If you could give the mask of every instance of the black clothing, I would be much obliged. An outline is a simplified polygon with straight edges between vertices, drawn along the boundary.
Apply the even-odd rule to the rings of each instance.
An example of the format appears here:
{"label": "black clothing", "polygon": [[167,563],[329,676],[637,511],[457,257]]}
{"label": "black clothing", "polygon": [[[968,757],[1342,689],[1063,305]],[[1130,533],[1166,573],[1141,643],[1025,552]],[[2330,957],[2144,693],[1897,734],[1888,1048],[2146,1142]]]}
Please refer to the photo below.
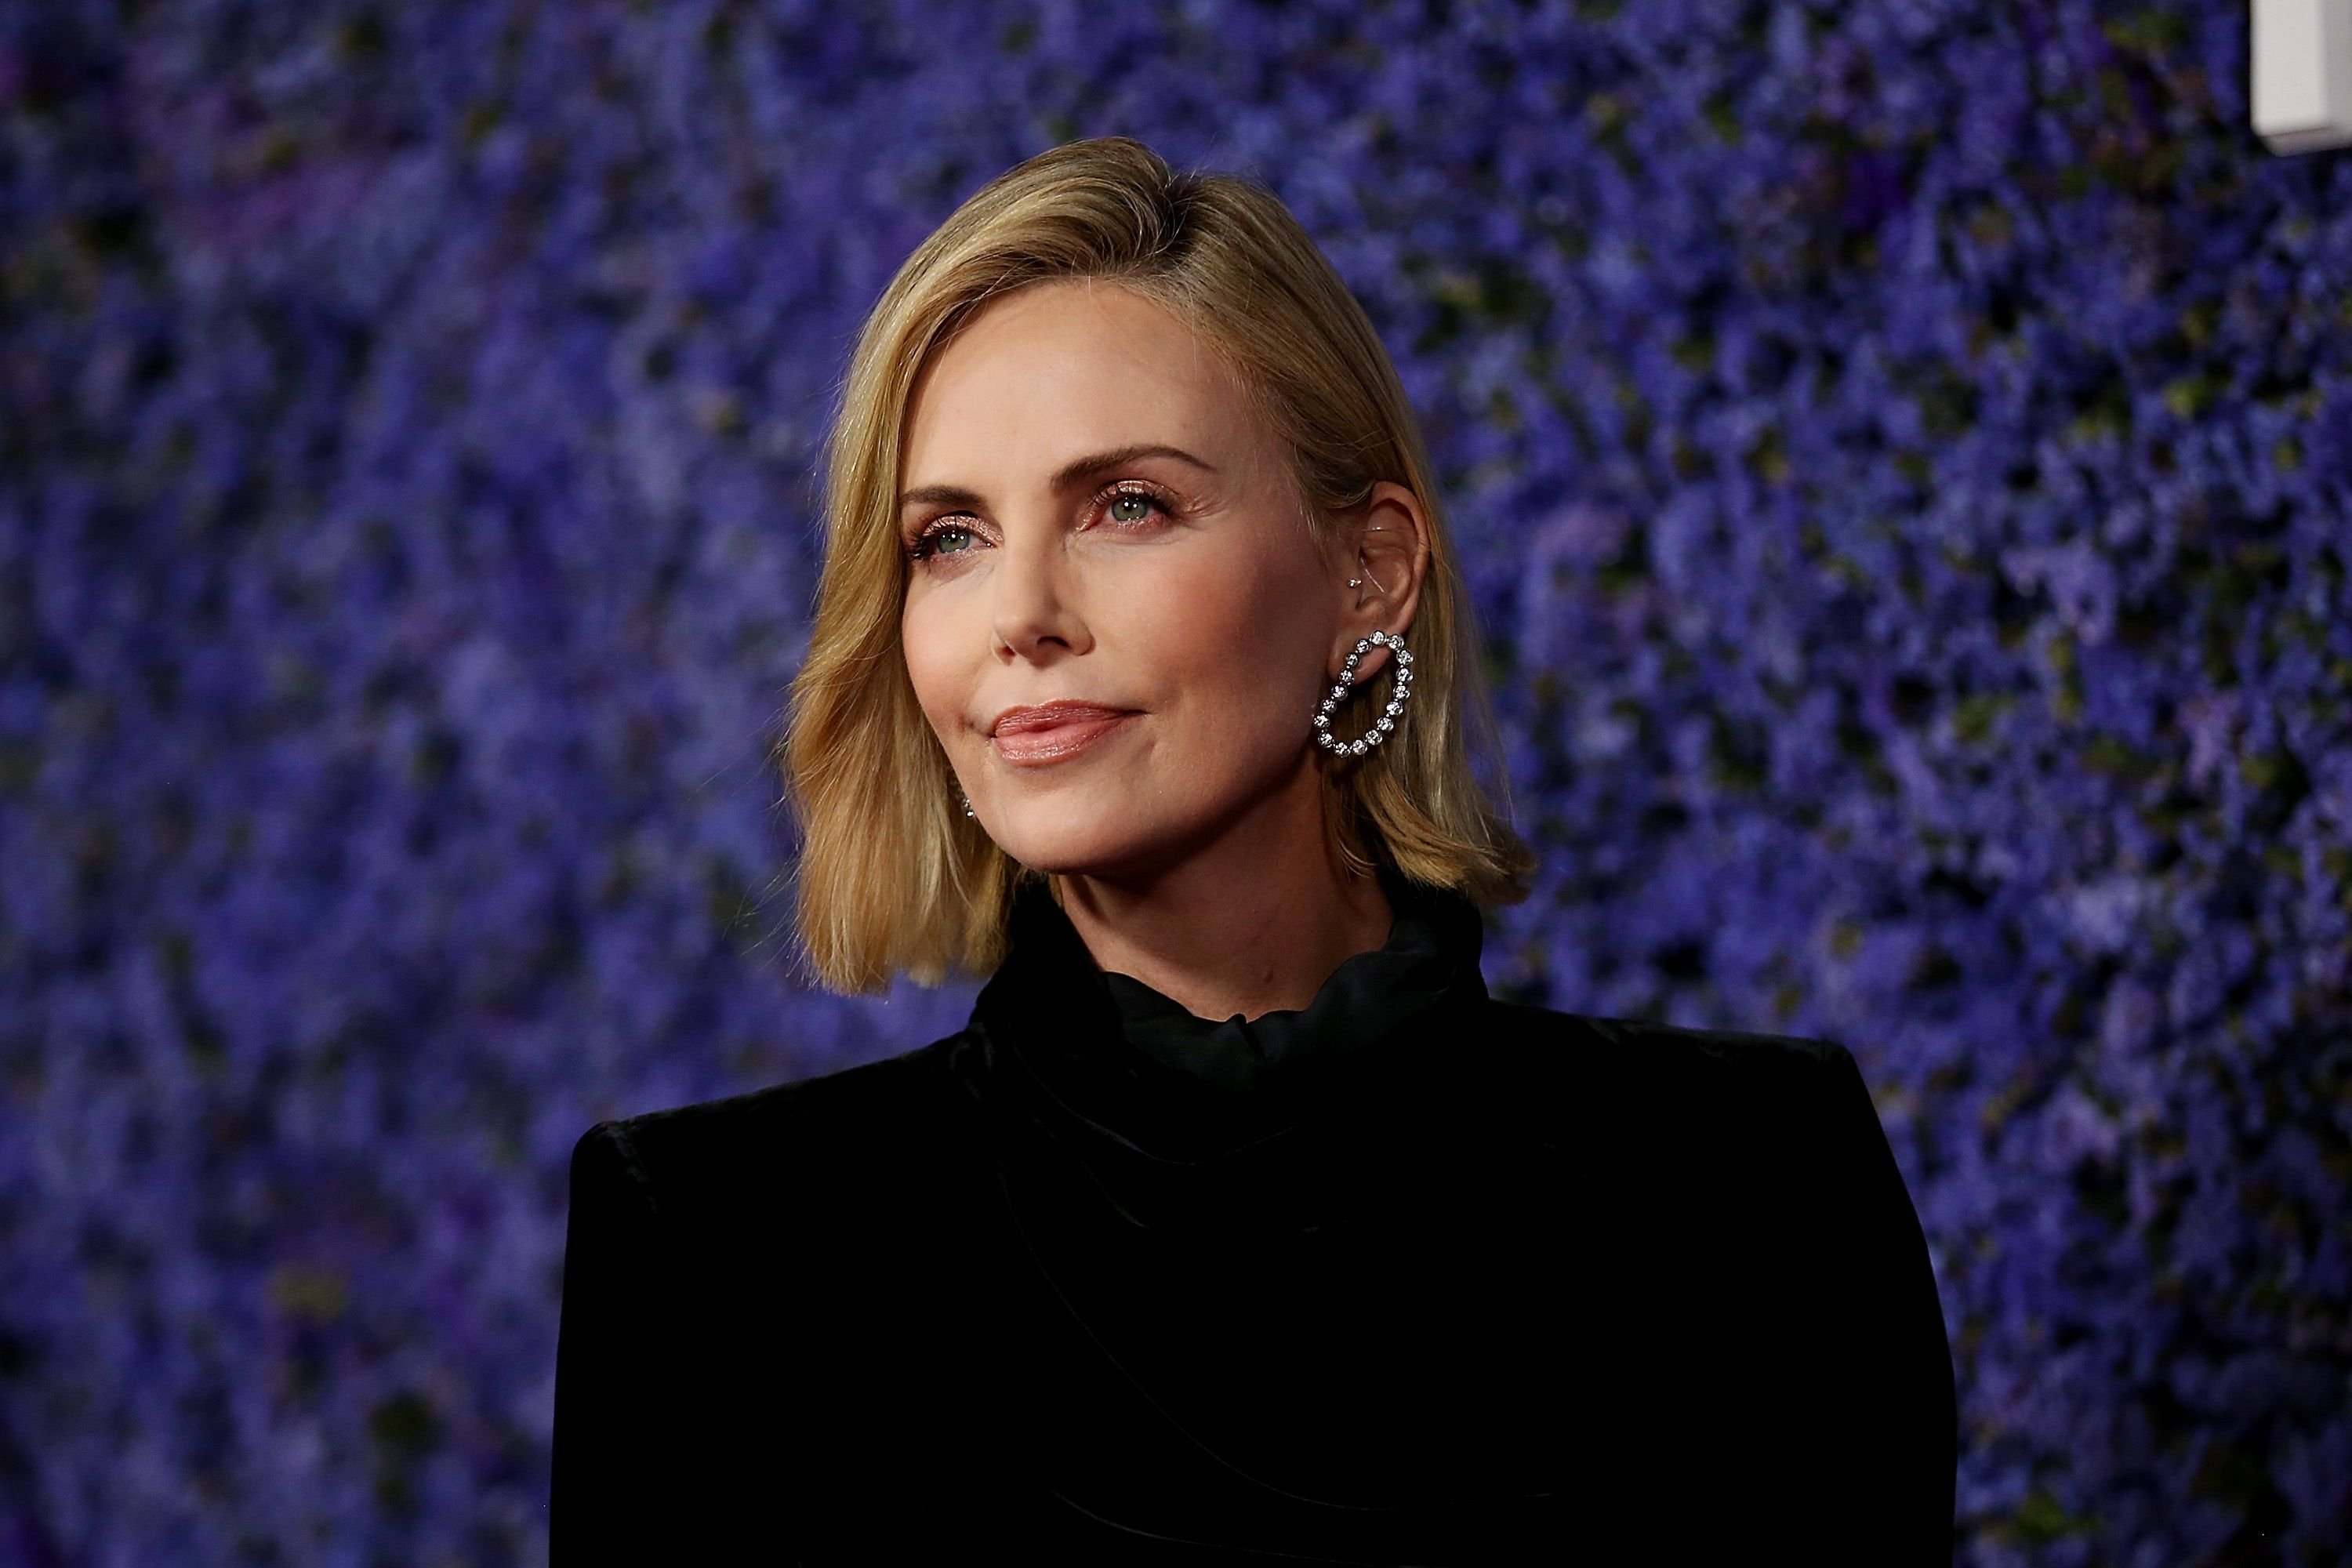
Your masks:
{"label": "black clothing", "polygon": [[1205,1020],[1139,980],[1112,971],[1102,973],[1129,1043],[1180,1071],[1238,1091],[1280,1089],[1299,1076],[1300,1063],[1349,1052],[1436,1003],[1449,984],[1483,985],[1475,964],[1481,941],[1475,907],[1416,897],[1411,884],[1391,873],[1381,879],[1391,899],[1394,920],[1384,946],[1343,960],[1304,1011],[1273,1011],[1255,1019]]}
{"label": "black clothing", "polygon": [[1466,901],[1388,878],[1398,919],[1385,947],[1347,960],[1307,1009],[1250,1020],[1199,1020],[1135,980],[1104,973],[1040,885],[1016,900],[1011,952],[959,1034],[891,1059],[737,1098],[598,1125],[575,1151],[556,1394],[551,1564],[1014,1561],[1099,1563],[1480,1563],[1797,1557],[1812,1563],[1949,1563],[1956,1439],[1951,1361],[1918,1221],[1852,1057],[1837,1045],[1576,1017],[1490,999],[1478,975],[1479,915]]}

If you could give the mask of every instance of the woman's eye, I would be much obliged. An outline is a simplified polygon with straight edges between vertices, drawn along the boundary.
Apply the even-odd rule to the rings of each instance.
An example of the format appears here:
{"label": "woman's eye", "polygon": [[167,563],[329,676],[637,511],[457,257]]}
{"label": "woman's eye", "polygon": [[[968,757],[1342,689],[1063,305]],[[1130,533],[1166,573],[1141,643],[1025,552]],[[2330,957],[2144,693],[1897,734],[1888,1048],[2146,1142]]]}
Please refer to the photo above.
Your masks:
{"label": "woman's eye", "polygon": [[977,536],[971,529],[959,524],[943,523],[933,525],[919,535],[907,553],[919,563],[941,555],[968,552]]}
{"label": "woman's eye", "polygon": [[1116,526],[1130,527],[1150,522],[1156,518],[1173,518],[1173,510],[1168,501],[1157,494],[1140,488],[1131,488],[1113,491],[1100,502],[1102,519]]}

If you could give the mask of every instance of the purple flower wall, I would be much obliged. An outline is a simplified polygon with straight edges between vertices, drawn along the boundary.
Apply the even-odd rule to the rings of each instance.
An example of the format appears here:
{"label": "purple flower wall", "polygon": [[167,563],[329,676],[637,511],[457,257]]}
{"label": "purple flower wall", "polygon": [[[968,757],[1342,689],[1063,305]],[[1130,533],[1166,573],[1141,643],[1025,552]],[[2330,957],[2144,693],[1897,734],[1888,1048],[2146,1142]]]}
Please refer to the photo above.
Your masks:
{"label": "purple flower wall", "polygon": [[38,1563],[499,1563],[540,1559],[566,1154],[589,1122],[908,1049],[961,1024],[970,986],[845,1002],[796,985],[782,923],[790,845],[766,758],[814,581],[812,453],[859,316],[916,240],[989,174],[1071,135],[1135,133],[1177,160],[1258,174],[1287,198],[1371,310],[1428,421],[1488,636],[1518,817],[1544,851],[1542,886],[1490,939],[1491,983],[1559,1008],[1838,1037],[1863,1062],[1932,1240],[1963,1390],[1958,1558],[1974,1564],[2334,1563],[2352,1549],[2352,154],[2271,158],[2246,130],[2246,7],[2072,3],[1067,5],[0,5],[0,1561]]}

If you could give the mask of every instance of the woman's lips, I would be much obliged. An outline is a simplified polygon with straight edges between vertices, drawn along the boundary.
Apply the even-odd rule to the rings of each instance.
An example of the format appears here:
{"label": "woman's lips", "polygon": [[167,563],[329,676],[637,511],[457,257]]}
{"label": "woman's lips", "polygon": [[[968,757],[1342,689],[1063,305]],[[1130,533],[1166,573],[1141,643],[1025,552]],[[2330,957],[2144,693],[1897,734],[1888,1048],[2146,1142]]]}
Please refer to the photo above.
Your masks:
{"label": "woman's lips", "polygon": [[992,737],[992,745],[1003,761],[1018,765],[1033,765],[1060,761],[1076,754],[1120,728],[1138,715],[1132,712],[1079,711],[1044,726],[1000,731]]}

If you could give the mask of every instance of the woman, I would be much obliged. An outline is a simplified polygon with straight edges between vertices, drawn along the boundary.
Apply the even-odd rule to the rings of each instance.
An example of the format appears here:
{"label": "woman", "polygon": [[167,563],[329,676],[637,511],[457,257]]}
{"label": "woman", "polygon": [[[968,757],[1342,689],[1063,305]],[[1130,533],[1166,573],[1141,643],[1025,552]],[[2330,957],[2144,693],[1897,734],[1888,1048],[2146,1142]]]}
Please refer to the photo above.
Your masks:
{"label": "woman", "polygon": [[844,992],[992,971],[964,1030],[903,1056],[807,1081],[593,1128],[575,1153],[558,1374],[551,1532],[557,1566],[582,1562],[1506,1563],[1801,1552],[1809,1561],[1948,1562],[1956,1436],[1950,1361],[1922,1233],[1852,1057],[1834,1045],[1581,1018],[1490,999],[1478,970],[1482,908],[1521,897],[1531,858],[1473,780],[1466,753],[1478,700],[1467,604],[1406,398],[1363,312],[1280,203],[1239,180],[1184,174],[1118,138],[1060,147],[973,195],[903,267],[860,337],[828,454],[827,552],[810,651],[792,697],[785,773],[804,829],[798,922],[816,977]]}

